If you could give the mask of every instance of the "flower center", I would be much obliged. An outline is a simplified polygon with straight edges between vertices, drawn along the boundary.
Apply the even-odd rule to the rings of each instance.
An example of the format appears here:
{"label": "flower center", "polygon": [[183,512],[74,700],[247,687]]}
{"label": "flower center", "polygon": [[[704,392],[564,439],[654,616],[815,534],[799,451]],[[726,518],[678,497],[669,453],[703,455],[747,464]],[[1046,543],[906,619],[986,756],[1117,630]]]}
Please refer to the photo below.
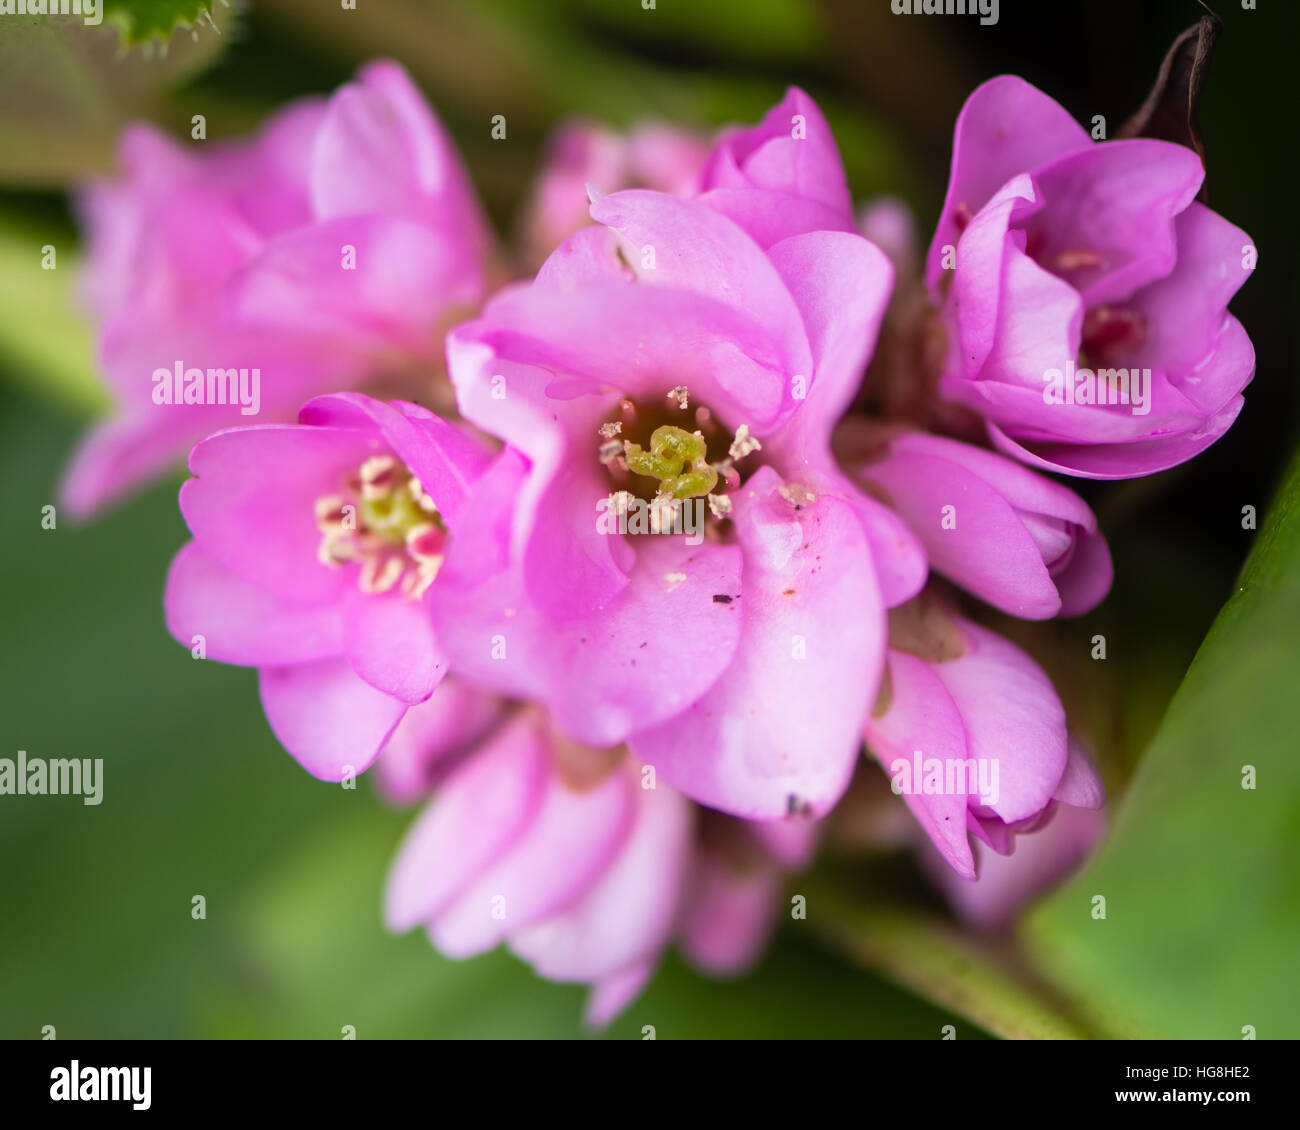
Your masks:
{"label": "flower center", "polygon": [[744,477],[737,464],[762,448],[760,443],[743,424],[733,434],[704,405],[691,406],[688,390],[682,385],[670,391],[661,403],[644,404],[626,398],[619,403],[617,416],[600,426],[599,458],[609,474],[614,497],[633,498],[661,505],[698,498],[707,500],[712,517],[719,522],[731,513],[731,501],[725,492],[739,487]]}
{"label": "flower center", "polygon": [[418,600],[436,576],[443,559],[446,530],[435,504],[409,470],[390,454],[371,457],[344,484],[342,493],[318,498],[315,505],[316,524],[322,535],[317,558],[332,569],[354,562],[360,566],[358,585],[364,593],[385,593],[396,586],[407,599]]}

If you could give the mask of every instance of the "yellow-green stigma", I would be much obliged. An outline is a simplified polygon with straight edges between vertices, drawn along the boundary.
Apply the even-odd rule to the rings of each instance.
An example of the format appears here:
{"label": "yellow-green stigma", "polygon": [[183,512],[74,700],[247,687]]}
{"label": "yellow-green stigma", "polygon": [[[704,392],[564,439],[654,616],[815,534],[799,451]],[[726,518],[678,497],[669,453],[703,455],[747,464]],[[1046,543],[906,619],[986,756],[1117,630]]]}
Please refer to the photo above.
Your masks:
{"label": "yellow-green stigma", "polygon": [[409,470],[390,454],[369,458],[345,485],[346,494],[327,496],[316,501],[316,524],[322,535],[319,556],[321,562],[336,568],[353,561],[361,566],[357,583],[367,593],[383,593],[397,586],[408,599],[418,599],[435,577],[441,564],[446,531],[435,504]]}
{"label": "yellow-green stigma", "polygon": [[637,443],[627,442],[624,446],[624,456],[629,472],[658,479],[661,483],[660,492],[678,500],[709,495],[718,482],[718,473],[707,461],[707,445],[701,432],[691,433],[675,425],[661,425],[652,432],[649,452]]}

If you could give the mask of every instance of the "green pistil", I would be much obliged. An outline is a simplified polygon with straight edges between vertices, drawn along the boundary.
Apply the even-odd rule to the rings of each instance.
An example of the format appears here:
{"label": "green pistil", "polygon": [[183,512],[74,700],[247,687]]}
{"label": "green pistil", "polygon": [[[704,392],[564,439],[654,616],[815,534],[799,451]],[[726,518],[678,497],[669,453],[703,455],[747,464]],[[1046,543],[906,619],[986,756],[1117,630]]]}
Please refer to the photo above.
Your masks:
{"label": "green pistil", "polygon": [[404,545],[409,531],[418,526],[430,524],[431,515],[420,506],[410,488],[409,480],[379,497],[360,500],[359,516],[365,530],[395,545]]}
{"label": "green pistil", "polygon": [[630,472],[661,480],[662,490],[678,500],[707,495],[717,483],[718,473],[706,460],[706,444],[701,434],[693,434],[673,425],[662,425],[652,432],[649,452],[636,443],[626,442],[624,456]]}

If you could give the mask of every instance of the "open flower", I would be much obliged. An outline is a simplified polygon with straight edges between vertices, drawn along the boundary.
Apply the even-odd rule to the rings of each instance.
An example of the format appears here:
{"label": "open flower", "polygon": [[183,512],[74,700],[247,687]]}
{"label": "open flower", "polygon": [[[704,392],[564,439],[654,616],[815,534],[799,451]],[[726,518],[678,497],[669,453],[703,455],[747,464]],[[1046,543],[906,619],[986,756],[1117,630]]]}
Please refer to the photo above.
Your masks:
{"label": "open flower", "polygon": [[384,404],[354,392],[316,398],[302,409],[300,425],[268,425],[224,430],[199,443],[190,456],[194,476],[181,488],[180,505],[194,539],[177,554],[168,576],[165,600],[168,628],[179,641],[208,658],[258,668],[262,701],[270,725],[285,748],[316,776],[333,781],[368,768],[410,705],[427,700],[447,670],[447,660],[432,631],[425,603],[471,481],[488,459],[475,443],[428,411],[407,403]]}
{"label": "open flower", "polygon": [[1077,615],[1093,609],[1109,591],[1113,573],[1111,558],[1092,511],[1073,491],[1001,455],[957,441],[920,432],[867,427],[858,431],[851,471],[860,482],[895,509],[908,523],[925,548],[932,569],[1004,612],[1030,619]]}
{"label": "open flower", "polygon": [[1024,652],[994,632],[954,615],[929,593],[891,612],[887,669],[879,697],[864,724],[865,740],[938,850],[957,873],[970,880],[977,877],[970,836],[1003,855],[1012,853],[1016,835],[1043,827],[1058,803],[1087,808],[1099,808],[1104,796],[1101,780],[1080,745],[1068,735],[1064,710],[1048,676]]}
{"label": "open flower", "polygon": [[394,931],[424,925],[435,946],[448,957],[466,958],[504,943],[545,978],[591,984],[587,1022],[602,1027],[626,1007],[648,982],[670,941],[679,940],[687,957],[714,975],[736,975],[757,959],[772,929],[785,874],[806,864],[816,830],[805,821],[781,837],[755,835],[746,824],[700,810],[637,766],[623,750],[595,751],[576,746],[554,733],[542,712],[529,708],[515,711],[449,774],[409,833],[390,873],[385,917]]}
{"label": "open flower", "polygon": [[418,371],[426,389],[443,353],[439,325],[478,303],[485,291],[490,236],[454,147],[405,73],[397,64],[378,61],[327,100],[305,99],[275,114],[259,135],[249,140],[184,146],[144,124],[122,134],[119,178],[89,186],[80,201],[90,247],[84,294],[99,325],[98,357],[117,404],[111,416],[95,428],[76,454],[62,486],[66,504],[79,514],[90,513],[179,460],[197,440],[221,427],[289,419],[308,397],[378,379],[402,386]]}
{"label": "open flower", "polygon": [[974,91],[957,121],[950,185],[927,264],[927,281],[939,302],[950,345],[941,392],[984,418],[995,446],[1037,466],[1085,477],[1109,479],[1149,474],[1188,460],[1223,435],[1242,407],[1241,391],[1254,374],[1254,348],[1226,305],[1254,266],[1255,252],[1246,234],[1194,199],[1205,174],[1195,151],[1166,141],[1137,139],[1097,143],[1055,102],[1019,78],[1004,75]]}
{"label": "open flower", "polygon": [[844,790],[858,751],[860,721],[873,700],[883,652],[883,608],[914,596],[926,577],[925,555],[900,518],[861,492],[837,469],[829,450],[830,431],[857,387],[888,293],[891,271],[883,254],[853,232],[816,231],[790,236],[765,248],[709,202],[634,189],[593,201],[594,226],[574,235],[551,256],[532,285],[510,288],[449,337],[449,368],[463,415],[517,452],[476,484],[468,511],[472,528],[452,547],[433,606],[439,633],[463,674],[501,692],[544,703],[567,736],[597,748],[623,743],[690,798],[740,816],[762,819],[825,811]]}

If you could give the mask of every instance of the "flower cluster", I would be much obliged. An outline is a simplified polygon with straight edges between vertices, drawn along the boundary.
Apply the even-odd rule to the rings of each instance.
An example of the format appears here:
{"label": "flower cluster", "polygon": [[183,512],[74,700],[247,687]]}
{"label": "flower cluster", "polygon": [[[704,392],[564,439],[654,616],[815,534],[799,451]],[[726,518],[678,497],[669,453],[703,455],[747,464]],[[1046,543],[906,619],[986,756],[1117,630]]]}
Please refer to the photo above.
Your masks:
{"label": "flower cluster", "polygon": [[[588,1017],[603,1024],[640,992],[670,942],[710,973],[735,973],[756,959],[776,918],[784,882],[809,864],[823,828],[870,752],[964,888],[953,902],[974,921],[997,925],[1093,840],[1103,785],[1048,676],[1026,652],[981,623],[980,603],[1027,621],[1088,613],[1111,587],[1112,559],[1088,504],[1042,470],[1099,478],[1146,474],[1192,457],[1230,426],[1254,364],[1249,341],[1225,305],[1247,273],[1248,238],[1194,199],[1204,174],[1194,152],[1157,140],[1096,143],[1053,101],[1018,79],[996,78],[973,93],[958,122],[950,187],[924,273],[910,258],[906,218],[884,208],[856,217],[835,141],[817,105],[795,88],[754,127],[724,131],[712,144],[666,126],[642,125],[625,137],[583,123],[566,127],[531,198],[520,260],[537,268],[488,295],[497,260],[472,192],[446,137],[399,67],[380,62],[327,101],[288,108],[257,138],[196,159],[144,129],[123,139],[123,179],[89,189],[90,296],[101,321],[101,355],[122,407],[76,457],[68,497],[89,510],[194,445],[180,505],[193,538],[172,563],[164,602],[172,635],[214,659],[258,668],[264,713],[280,742],[315,777],[339,781],[376,764],[381,790],[398,802],[426,801],[391,873],[386,916],[394,930],[423,925],[440,951],[459,958],[505,943],[545,977],[592,984]],[[151,402],[148,372],[177,356],[196,366],[258,367],[269,421],[251,427],[228,405]],[[864,381],[881,333],[917,338],[876,358],[907,357],[879,379],[918,411],[865,410]],[[1007,857],[1031,833],[1045,845],[1018,876]]]}

